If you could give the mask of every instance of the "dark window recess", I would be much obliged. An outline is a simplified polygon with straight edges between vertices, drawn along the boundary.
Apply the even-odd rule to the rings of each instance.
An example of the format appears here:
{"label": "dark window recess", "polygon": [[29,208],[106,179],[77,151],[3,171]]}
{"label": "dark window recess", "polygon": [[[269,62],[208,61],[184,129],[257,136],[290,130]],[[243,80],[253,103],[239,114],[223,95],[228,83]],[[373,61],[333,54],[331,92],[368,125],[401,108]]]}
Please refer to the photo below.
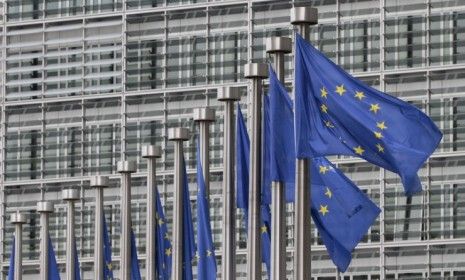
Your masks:
{"label": "dark window recess", "polygon": [[407,19],[407,67],[413,67],[413,17],[409,16]]}
{"label": "dark window recess", "polygon": [[36,179],[36,174],[37,168],[38,168],[36,159],[38,158],[38,144],[39,132],[37,131],[31,131],[30,153],[30,179]]}
{"label": "dark window recess", "polygon": [[[29,221],[29,240],[35,240],[37,239],[36,232],[38,231],[36,219],[36,213],[34,210],[30,210],[29,213],[30,220]],[[37,251],[36,244],[35,242],[28,242],[29,246],[29,251],[31,252],[35,252]],[[29,258],[30,259],[34,259],[34,255],[32,254],[26,254]]]}

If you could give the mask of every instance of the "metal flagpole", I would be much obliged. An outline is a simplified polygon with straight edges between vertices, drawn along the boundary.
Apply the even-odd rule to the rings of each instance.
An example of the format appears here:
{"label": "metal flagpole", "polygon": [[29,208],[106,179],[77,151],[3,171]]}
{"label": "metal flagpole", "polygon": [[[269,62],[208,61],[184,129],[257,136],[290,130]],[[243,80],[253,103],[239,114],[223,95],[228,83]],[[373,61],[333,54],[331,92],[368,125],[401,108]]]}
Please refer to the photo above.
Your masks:
{"label": "metal flagpole", "polygon": [[134,161],[119,161],[117,164],[117,168],[118,172],[122,174],[121,187],[121,229],[120,244],[121,248],[120,275],[120,280],[131,280],[131,173],[136,172],[136,165]]}
{"label": "metal flagpole", "polygon": [[95,225],[94,248],[94,280],[104,280],[104,268],[105,264],[104,255],[104,245],[103,236],[104,228],[103,230],[104,222],[104,212],[103,208],[104,194],[103,192],[104,188],[109,186],[109,176],[95,176],[91,177],[90,184],[91,187],[95,188],[96,195],[95,196]]}
{"label": "metal flagpole", "polygon": [[200,144],[200,157],[202,165],[203,171],[203,176],[205,183],[207,197],[207,201],[209,201],[210,188],[210,184],[209,171],[210,171],[209,164],[209,133],[210,123],[215,121],[215,110],[207,107],[202,108],[195,108],[193,111],[193,120],[199,124]]}
{"label": "metal flagpole", "polygon": [[[295,196],[294,245],[295,249],[294,260],[294,279],[311,279],[311,217],[310,208],[311,204],[310,179],[310,174],[309,169],[310,163],[308,159],[297,159],[296,171],[297,171],[296,177]],[[291,23],[297,27],[299,32],[305,40],[309,40],[309,26],[318,22],[318,13],[317,9],[309,7],[295,7],[291,9]]]}
{"label": "metal flagpole", "polygon": [[75,207],[75,201],[79,199],[80,195],[78,190],[74,189],[64,189],[62,192],[62,199],[67,202],[67,220],[66,243],[66,280],[74,280],[76,272],[75,259],[76,254],[75,239],[75,219],[74,215]]}
{"label": "metal flagpole", "polygon": [[221,275],[224,280],[231,280],[236,279],[236,262],[235,253],[236,249],[235,230],[236,217],[235,196],[235,176],[234,170],[235,150],[234,137],[235,133],[234,120],[234,102],[240,100],[240,93],[238,88],[231,87],[219,88],[217,97],[218,101],[224,102],[224,115],[223,170],[223,197],[222,241],[223,247],[222,262],[222,271]]}
{"label": "metal flagpole", "polygon": [[168,139],[175,142],[174,157],[174,189],[173,200],[174,198],[173,207],[173,237],[172,244],[173,248],[172,267],[172,273],[171,275],[173,280],[182,280],[183,276],[182,272],[183,270],[183,260],[182,256],[183,248],[183,185],[183,141],[189,140],[189,131],[185,128],[172,128],[168,130]]}
{"label": "metal flagpole", "polygon": [[261,279],[262,275],[261,252],[260,216],[261,196],[262,170],[262,98],[262,79],[268,77],[268,72],[267,65],[262,63],[250,63],[245,65],[244,72],[244,77],[252,80],[252,109],[250,163],[250,173],[248,207],[248,219],[249,223],[248,228],[247,253],[248,258],[247,265],[247,279],[252,280]]}
{"label": "metal flagpole", "polygon": [[26,217],[25,215],[18,212],[17,213],[13,213],[11,216],[11,223],[15,225],[15,239],[14,248],[15,252],[14,261],[14,280],[22,280],[22,228],[24,223],[25,225],[26,221]]}
{"label": "metal flagpole", "polygon": [[161,148],[153,145],[149,145],[142,148],[142,157],[147,159],[147,220],[146,243],[146,261],[147,279],[158,279],[158,272],[156,270],[156,265],[155,261],[156,257],[156,225],[157,221],[156,202],[157,185],[156,178],[156,159],[161,157]]}
{"label": "metal flagpole", "polygon": [[54,208],[52,203],[48,201],[39,201],[37,204],[37,210],[40,214],[40,227],[41,225],[40,234],[40,280],[48,280],[48,276],[49,266],[48,256],[49,250],[48,251],[49,243],[49,214],[53,212]]}
{"label": "metal flagpole", "polygon": [[[286,234],[285,211],[285,187],[283,182],[273,181],[272,184],[272,211],[271,215],[272,219],[271,232],[271,279],[286,279]],[[292,52],[292,41],[290,38],[282,37],[272,37],[267,39],[266,44],[266,51],[271,54],[274,59],[274,66],[278,79],[284,84],[285,71],[284,62],[284,54]]]}

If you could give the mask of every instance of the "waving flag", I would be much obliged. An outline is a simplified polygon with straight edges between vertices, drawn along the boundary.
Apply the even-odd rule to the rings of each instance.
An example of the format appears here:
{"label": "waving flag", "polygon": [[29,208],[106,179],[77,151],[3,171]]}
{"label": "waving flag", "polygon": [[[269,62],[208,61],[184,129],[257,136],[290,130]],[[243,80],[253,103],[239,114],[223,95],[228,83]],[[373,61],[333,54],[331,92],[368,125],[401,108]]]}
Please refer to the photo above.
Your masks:
{"label": "waving flag", "polygon": [[48,238],[49,240],[48,245],[49,243],[48,250],[48,260],[49,264],[48,279],[51,280],[60,280],[60,276],[58,266],[56,259],[55,254],[51,240],[50,235]]}
{"label": "waving flag", "polygon": [[105,262],[104,271],[104,279],[107,280],[112,280],[114,279],[113,275],[112,266],[112,257],[111,248],[111,244],[104,213],[103,216],[103,232],[104,258]]}
{"label": "waving flag", "polygon": [[216,271],[217,271],[214,247],[210,222],[209,210],[209,206],[205,183],[203,176],[203,172],[202,163],[200,157],[200,152],[199,145],[197,142],[197,183],[198,187],[197,206],[197,217],[198,221],[197,232],[198,260],[198,279],[211,280],[216,280]]}
{"label": "waving flag", "polygon": [[421,191],[421,183],[417,173],[426,160],[434,151],[442,138],[442,134],[430,118],[414,106],[387,94],[370,87],[350,75],[341,68],[335,64],[297,34],[296,39],[295,92],[295,116],[296,152],[298,158],[307,158],[320,155],[349,155],[359,157],[399,175],[403,183],[406,195],[410,196],[415,193]]}
{"label": "waving flag", "polygon": [[134,232],[131,230],[131,276],[131,280],[141,280],[141,276],[140,271],[138,259],[137,250]]}
{"label": "waving flag", "polygon": [[74,245],[75,261],[75,280],[81,280],[80,271],[80,267],[78,255],[77,246],[75,242]]}
{"label": "waving flag", "polygon": [[168,280],[170,279],[172,260],[172,249],[165,218],[163,209],[161,204],[160,195],[157,189],[156,196],[156,215],[158,223],[157,222],[156,241],[156,266],[159,280]]}
{"label": "waving flag", "polygon": [[12,247],[12,253],[11,253],[9,266],[8,273],[8,280],[14,280],[14,275],[15,265],[14,267],[15,261],[14,263],[15,255],[15,238],[13,238]]}
{"label": "waving flag", "polygon": [[192,261],[195,256],[196,248],[194,238],[193,221],[191,212],[189,191],[188,186],[188,180],[184,157],[183,160],[183,192],[184,190],[183,196],[183,280],[189,280],[193,279],[192,266]]}

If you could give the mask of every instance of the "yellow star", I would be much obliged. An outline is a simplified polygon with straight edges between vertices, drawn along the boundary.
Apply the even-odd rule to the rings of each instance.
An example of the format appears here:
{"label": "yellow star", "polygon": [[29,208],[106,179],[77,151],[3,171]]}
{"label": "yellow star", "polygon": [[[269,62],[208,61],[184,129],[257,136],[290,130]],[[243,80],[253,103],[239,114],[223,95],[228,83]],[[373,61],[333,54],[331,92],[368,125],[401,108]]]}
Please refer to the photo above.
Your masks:
{"label": "yellow star", "polygon": [[319,168],[319,173],[324,174],[328,171],[329,171],[329,168],[326,166],[324,166],[320,165]]}
{"label": "yellow star", "polygon": [[332,198],[332,192],[331,191],[327,186],[326,189],[325,195],[329,197],[330,198]]}
{"label": "yellow star", "polygon": [[165,251],[165,255],[170,256],[171,256],[172,252],[171,247],[169,249],[168,247]]}
{"label": "yellow star", "polygon": [[261,233],[263,234],[267,233],[267,229],[266,225],[262,225],[261,228]]}
{"label": "yellow star", "polygon": [[328,109],[328,107],[324,104],[322,104],[321,107],[321,111],[325,113],[327,113]]}
{"label": "yellow star", "polygon": [[206,250],[206,254],[208,258],[209,257],[212,256],[212,252],[210,250]]}
{"label": "yellow star", "polygon": [[384,130],[388,128],[385,124],[384,120],[383,122],[377,122],[377,127],[382,130]]}
{"label": "yellow star", "polygon": [[353,148],[355,153],[360,155],[364,155],[363,154],[365,150],[360,146],[355,147]]}
{"label": "yellow star", "polygon": [[359,91],[356,91],[356,93],[354,97],[359,99],[360,101],[364,98],[366,97],[363,92]]}
{"label": "yellow star", "polygon": [[338,93],[341,97],[346,91],[344,87],[344,85],[339,85],[341,86],[336,86],[336,93]]}
{"label": "yellow star", "polygon": [[112,264],[111,263],[107,263],[107,267],[111,272],[112,268]]}
{"label": "yellow star", "polygon": [[374,131],[375,136],[378,140],[379,139],[383,138],[383,136],[381,132]]}
{"label": "yellow star", "polygon": [[323,87],[320,91],[321,91],[321,97],[323,98],[327,98],[328,93],[326,89],[326,88]]}
{"label": "yellow star", "polygon": [[375,146],[378,148],[378,152],[384,153],[384,147],[380,144],[379,143]]}
{"label": "yellow star", "polygon": [[375,113],[376,114],[380,108],[379,104],[371,104],[370,107],[370,111]]}
{"label": "yellow star", "polygon": [[170,240],[169,239],[169,234],[167,233],[165,233],[164,239]]}
{"label": "yellow star", "polygon": [[320,209],[319,212],[324,216],[329,212],[328,207],[327,205],[320,205]]}
{"label": "yellow star", "polygon": [[329,121],[324,121],[326,126],[326,127],[333,128],[334,128],[334,125]]}
{"label": "yellow star", "polygon": [[161,226],[165,223],[163,219],[161,218],[157,220],[159,221],[158,222],[159,226]]}

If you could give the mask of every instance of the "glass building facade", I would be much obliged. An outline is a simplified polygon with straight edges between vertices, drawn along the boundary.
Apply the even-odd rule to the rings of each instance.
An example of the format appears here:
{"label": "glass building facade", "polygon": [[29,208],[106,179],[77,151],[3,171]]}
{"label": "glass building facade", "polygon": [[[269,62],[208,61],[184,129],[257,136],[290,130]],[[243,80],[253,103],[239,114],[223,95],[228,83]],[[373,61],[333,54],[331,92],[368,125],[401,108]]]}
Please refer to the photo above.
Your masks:
{"label": "glass building facade", "polygon": [[[265,39],[270,36],[293,36],[289,10],[294,5],[309,4],[319,9],[319,25],[311,28],[311,41],[331,59],[372,86],[408,101],[428,113],[445,134],[438,149],[419,173],[424,185],[424,192],[406,200],[398,176],[357,159],[345,157],[334,158],[335,163],[384,210],[375,224],[353,254],[354,258],[348,272],[340,275],[343,280],[384,279],[465,279],[465,2],[461,0],[315,0],[309,1],[219,0],[6,0],[0,3],[1,74],[0,157],[0,252],[1,278],[5,280],[13,237],[13,227],[9,220],[10,214],[18,210],[28,213],[28,222],[24,227],[24,279],[36,279],[39,267],[39,216],[35,211],[36,201],[43,199],[55,202],[55,210],[50,219],[50,232],[62,273],[64,274],[66,206],[61,199],[61,189],[78,188],[83,198],[76,204],[77,241],[83,279],[93,279],[94,191],[88,187],[90,175],[110,175],[111,187],[105,190],[105,212],[110,231],[114,257],[113,267],[118,271],[120,219],[120,176],[116,171],[116,162],[122,159],[135,160],[139,171],[133,175],[132,217],[142,270],[145,266],[146,196],[146,161],[139,156],[142,145],[155,144],[163,147],[162,159],[158,161],[158,182],[168,220],[172,218],[173,144],[167,141],[167,128],[181,125],[195,131],[192,115],[193,108],[209,105],[217,110],[217,120],[211,127],[211,206],[212,224],[217,256],[221,256],[222,160],[222,104],[215,99],[218,88],[228,85],[241,87],[243,94],[241,105],[246,114],[248,81],[243,78],[243,65],[249,62],[264,62],[269,59],[264,50]],[[337,272],[314,230],[312,261],[313,279],[336,279]],[[237,279],[245,279],[246,239],[243,222],[238,219],[238,254]],[[193,210],[196,196],[194,137],[185,144]],[[289,203],[287,215],[288,275],[291,280],[293,241],[293,208]],[[292,87],[293,56],[286,57],[286,82]]]}

